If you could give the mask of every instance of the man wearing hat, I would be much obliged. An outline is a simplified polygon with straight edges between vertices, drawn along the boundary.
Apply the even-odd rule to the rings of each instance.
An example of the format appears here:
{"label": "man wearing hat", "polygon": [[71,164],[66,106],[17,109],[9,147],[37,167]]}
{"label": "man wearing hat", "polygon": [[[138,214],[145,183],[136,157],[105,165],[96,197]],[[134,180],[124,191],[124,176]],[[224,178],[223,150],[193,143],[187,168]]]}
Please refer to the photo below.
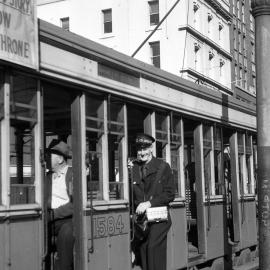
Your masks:
{"label": "man wearing hat", "polygon": [[68,145],[62,141],[54,139],[50,144],[47,150],[49,167],[50,170],[48,174],[45,191],[46,192],[45,197],[47,199],[48,207],[50,215],[49,228],[51,231],[51,235],[56,236],[56,246],[58,257],[58,262],[59,270],[73,270],[73,247],[74,243],[72,218],[73,214],[72,189],[72,171],[69,166],[68,168],[67,159],[71,157]]}
{"label": "man wearing hat", "polygon": [[[174,195],[175,193],[172,172],[169,164],[153,156],[153,143],[156,140],[151,136],[147,134],[138,134],[135,141],[137,149],[137,159],[133,164],[132,170],[133,180],[132,186],[133,194],[133,205],[136,215],[141,216],[145,214],[147,208],[151,207],[166,206],[174,199]],[[167,221],[148,224],[149,228],[149,232],[146,237],[142,240],[135,239],[133,245],[135,252],[139,249],[140,259],[138,260],[141,265],[143,270],[166,270],[167,234],[171,225],[170,216]]]}

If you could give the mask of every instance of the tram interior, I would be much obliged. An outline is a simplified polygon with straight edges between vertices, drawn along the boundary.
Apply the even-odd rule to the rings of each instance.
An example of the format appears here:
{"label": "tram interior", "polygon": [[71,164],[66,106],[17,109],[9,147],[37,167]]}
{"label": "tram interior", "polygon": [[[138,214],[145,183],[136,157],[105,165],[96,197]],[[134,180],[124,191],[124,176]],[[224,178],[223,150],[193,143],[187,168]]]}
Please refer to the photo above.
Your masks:
{"label": "tram interior", "polygon": [[185,183],[186,191],[185,189],[186,201],[186,205],[187,227],[188,249],[188,253],[189,257],[193,257],[198,255],[198,238],[197,217],[196,194],[196,186],[195,163],[194,138],[194,129],[196,128],[196,124],[189,121],[184,121],[184,157],[185,179]]}
{"label": "tram interior", "polygon": [[37,107],[36,84],[36,80],[19,75],[17,75],[12,77],[12,88],[10,100],[10,181],[10,195],[11,193],[10,201],[11,205],[20,204],[26,204],[35,203],[35,157],[35,134],[34,130],[37,122]]}

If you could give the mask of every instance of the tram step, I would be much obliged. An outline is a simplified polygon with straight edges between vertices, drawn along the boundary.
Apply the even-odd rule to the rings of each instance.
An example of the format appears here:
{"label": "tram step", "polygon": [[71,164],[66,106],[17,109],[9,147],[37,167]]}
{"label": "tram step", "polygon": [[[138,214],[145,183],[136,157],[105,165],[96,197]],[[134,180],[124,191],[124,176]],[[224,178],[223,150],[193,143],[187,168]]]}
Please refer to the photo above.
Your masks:
{"label": "tram step", "polygon": [[255,258],[254,260],[250,262],[240,266],[235,266],[234,265],[233,270],[255,270],[259,269],[259,262],[258,258]]}

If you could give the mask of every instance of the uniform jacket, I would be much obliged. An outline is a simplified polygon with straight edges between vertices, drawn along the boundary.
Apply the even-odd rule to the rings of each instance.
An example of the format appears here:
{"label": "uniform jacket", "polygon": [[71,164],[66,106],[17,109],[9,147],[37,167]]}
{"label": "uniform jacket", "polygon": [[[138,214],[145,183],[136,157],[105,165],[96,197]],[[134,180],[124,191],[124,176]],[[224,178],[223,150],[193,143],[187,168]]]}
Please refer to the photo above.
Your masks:
{"label": "uniform jacket", "polygon": [[68,168],[65,179],[67,189],[67,193],[70,199],[71,200],[67,203],[57,208],[53,209],[51,209],[52,184],[52,173],[48,173],[46,181],[45,186],[45,201],[47,205],[48,209],[48,210],[52,212],[52,218],[53,220],[57,220],[72,217],[73,215],[73,184],[72,169],[73,168],[69,167]]}
{"label": "uniform jacket", "polygon": [[[141,167],[139,163],[135,163],[133,169],[133,192],[134,204],[135,210],[139,203],[146,201],[150,201],[152,207],[163,206],[167,206],[172,200],[173,202],[175,192],[172,172],[170,166],[162,160],[152,157],[151,161],[145,166],[147,167],[145,176],[143,178],[140,169]],[[160,167],[163,170],[158,174],[161,178],[156,181],[157,173]],[[162,163],[165,163],[164,166],[161,166]],[[154,184],[156,186],[153,188]]]}

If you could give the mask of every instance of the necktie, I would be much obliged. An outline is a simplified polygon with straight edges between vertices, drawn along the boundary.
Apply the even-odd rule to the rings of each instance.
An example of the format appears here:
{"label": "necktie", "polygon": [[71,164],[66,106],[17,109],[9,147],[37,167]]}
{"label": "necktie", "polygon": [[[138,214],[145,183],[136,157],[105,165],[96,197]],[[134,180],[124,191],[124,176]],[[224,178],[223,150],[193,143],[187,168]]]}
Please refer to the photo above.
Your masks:
{"label": "necktie", "polygon": [[146,165],[142,165],[141,168],[141,175],[142,179],[146,179],[145,178],[147,174],[147,169]]}

